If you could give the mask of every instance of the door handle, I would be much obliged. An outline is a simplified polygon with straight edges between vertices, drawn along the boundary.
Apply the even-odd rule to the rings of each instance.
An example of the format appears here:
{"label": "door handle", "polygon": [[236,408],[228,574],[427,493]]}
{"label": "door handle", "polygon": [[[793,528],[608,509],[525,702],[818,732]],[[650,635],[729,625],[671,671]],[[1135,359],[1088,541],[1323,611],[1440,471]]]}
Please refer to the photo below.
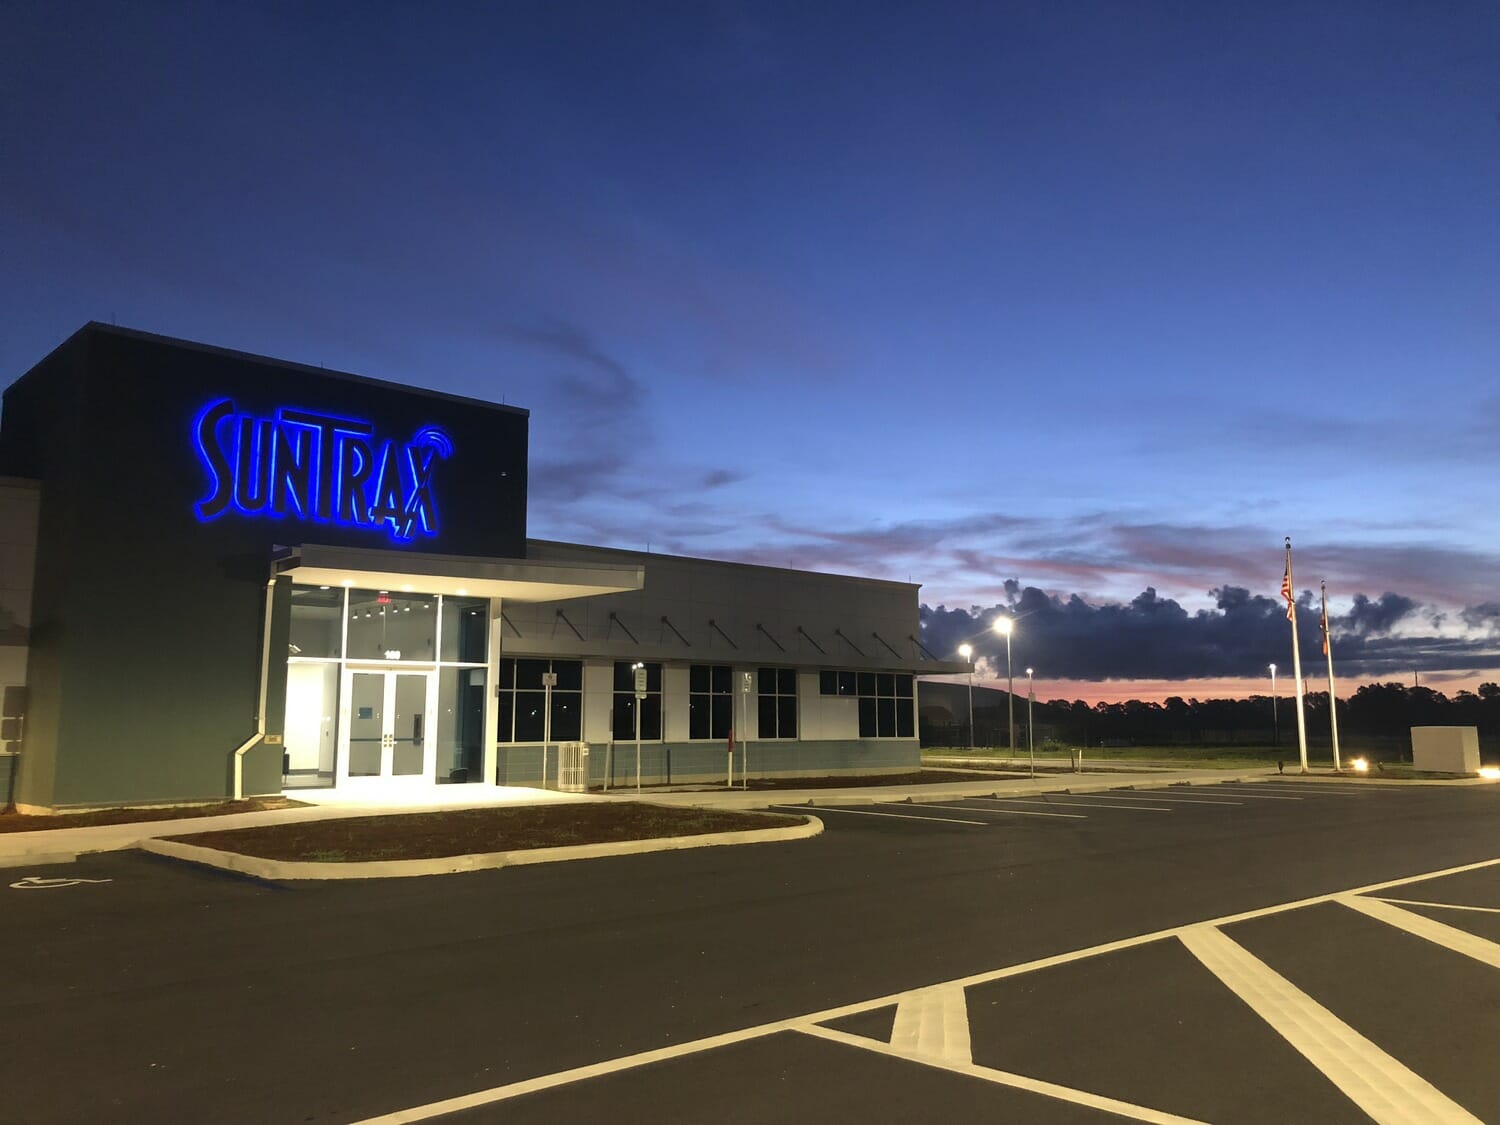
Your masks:
{"label": "door handle", "polygon": [[414,742],[422,742],[422,737],[423,717],[422,713],[415,713],[413,716],[413,732],[412,737]]}

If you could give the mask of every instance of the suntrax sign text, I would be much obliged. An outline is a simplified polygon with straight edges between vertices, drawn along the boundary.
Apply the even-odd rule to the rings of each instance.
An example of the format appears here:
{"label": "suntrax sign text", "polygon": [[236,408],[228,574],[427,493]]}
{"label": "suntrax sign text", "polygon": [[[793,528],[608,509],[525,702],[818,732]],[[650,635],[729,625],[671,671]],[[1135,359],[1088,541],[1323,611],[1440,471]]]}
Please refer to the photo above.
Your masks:
{"label": "suntrax sign text", "polygon": [[199,520],[213,520],[232,510],[244,515],[294,518],[322,523],[385,530],[397,542],[410,542],[416,535],[435,537],[440,526],[433,478],[439,461],[452,457],[453,447],[445,432],[432,426],[421,429],[406,443],[377,437],[375,425],[362,420],[284,407],[268,418],[238,411],[231,399],[222,399],[208,405],[197,417],[194,433],[197,450],[211,481],[210,493],[194,507]]}

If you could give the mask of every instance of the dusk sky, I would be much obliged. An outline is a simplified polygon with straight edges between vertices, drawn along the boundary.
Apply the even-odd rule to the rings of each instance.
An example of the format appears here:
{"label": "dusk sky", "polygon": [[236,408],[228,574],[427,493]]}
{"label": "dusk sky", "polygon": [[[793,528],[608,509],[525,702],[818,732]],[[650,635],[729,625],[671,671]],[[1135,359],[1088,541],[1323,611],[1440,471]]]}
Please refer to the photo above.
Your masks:
{"label": "dusk sky", "polygon": [[[1413,679],[1450,692],[1500,675],[1500,9],[1491,2],[842,4],[838,3],[89,4],[0,2],[0,386],[11,381],[89,318],[524,406],[532,411],[530,531],[533,536],[921,582],[929,645],[945,657],[967,638],[992,657],[996,606],[1017,610],[1016,666],[1037,665],[1039,698],[1265,692],[1267,662],[1292,663],[1279,590],[1283,535],[1293,537],[1299,591],[1328,582],[1342,690],[1371,679]],[[1323,686],[1315,613],[1303,610],[1303,660],[1311,688]]]}

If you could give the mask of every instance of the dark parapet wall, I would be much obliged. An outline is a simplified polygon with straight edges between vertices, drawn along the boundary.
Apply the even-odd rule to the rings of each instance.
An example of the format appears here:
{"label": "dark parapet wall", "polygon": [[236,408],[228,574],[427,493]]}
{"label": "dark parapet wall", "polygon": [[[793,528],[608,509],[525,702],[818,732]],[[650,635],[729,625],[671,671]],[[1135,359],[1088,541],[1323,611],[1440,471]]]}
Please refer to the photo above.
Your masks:
{"label": "dark parapet wall", "polygon": [[[229,793],[232,751],[257,729],[266,587],[275,550],[307,543],[519,559],[524,553],[528,416],[520,410],[100,325],[88,325],[8,390],[0,426],[0,471],[43,480],[29,672],[31,699],[26,751],[18,774],[17,801],[40,806],[210,798]],[[388,444],[388,478],[355,451],[346,465],[332,464],[334,422],[281,426],[286,411],[304,418],[337,418],[379,462]],[[316,488],[343,473],[364,483],[342,519],[329,493],[328,518],[318,518]],[[280,751],[266,746],[247,755],[247,789],[275,786]],[[268,460],[278,448],[292,467],[279,515],[262,499],[276,478]]]}

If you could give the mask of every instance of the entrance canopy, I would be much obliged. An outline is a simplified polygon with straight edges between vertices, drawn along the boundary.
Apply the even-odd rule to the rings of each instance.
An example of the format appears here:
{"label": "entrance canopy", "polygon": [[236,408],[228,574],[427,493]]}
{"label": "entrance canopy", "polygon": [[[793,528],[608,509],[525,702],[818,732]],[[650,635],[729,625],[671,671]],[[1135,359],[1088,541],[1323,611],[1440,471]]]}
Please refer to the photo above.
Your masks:
{"label": "entrance canopy", "polygon": [[275,562],[276,574],[302,584],[385,589],[470,597],[493,597],[522,602],[547,602],[640,590],[644,582],[644,567],[625,564],[534,561],[425,554],[410,552],[305,544]]}

